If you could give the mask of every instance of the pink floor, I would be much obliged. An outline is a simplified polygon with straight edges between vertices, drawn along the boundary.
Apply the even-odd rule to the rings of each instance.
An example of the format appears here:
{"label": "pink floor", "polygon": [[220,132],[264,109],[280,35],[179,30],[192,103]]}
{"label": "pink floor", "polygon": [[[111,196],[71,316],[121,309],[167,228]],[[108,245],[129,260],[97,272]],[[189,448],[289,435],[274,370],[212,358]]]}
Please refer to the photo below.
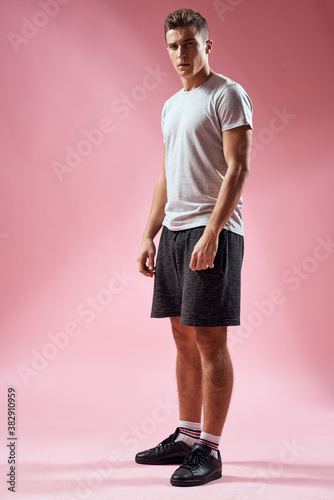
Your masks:
{"label": "pink floor", "polygon": [[[113,463],[108,472],[97,474],[90,464],[74,464],[64,465],[34,464],[22,466],[21,475],[22,489],[13,497],[24,500],[44,499],[42,500],[57,499],[69,500],[89,498],[96,500],[118,499],[143,500],[195,499],[199,500],[212,499],[241,500],[259,499],[282,500],[333,500],[334,496],[333,466],[303,464],[283,465],[270,459],[264,460],[226,462],[224,466],[224,474],[221,479],[210,484],[191,488],[176,488],[170,485],[169,477],[174,470],[173,466],[140,468],[131,461]],[[12,498],[10,494],[3,499]]]}
{"label": "pink floor", "polygon": [[[189,488],[177,488],[170,485],[169,478],[176,466],[138,466],[133,459],[132,443],[120,437],[108,442],[107,435],[96,432],[86,436],[69,438],[64,442],[51,436],[44,436],[47,446],[44,450],[38,438],[22,441],[17,477],[16,493],[6,492],[2,483],[0,499],[45,500],[79,500],[83,499],[102,500],[112,499],[153,500],[176,498],[243,500],[259,499],[274,500],[334,500],[334,427],[330,413],[310,412],[282,418],[285,423],[273,420],[262,428],[259,422],[239,419],[240,428],[233,426],[230,418],[221,448],[223,463],[223,478],[204,486]],[[128,429],[141,428],[140,441],[135,447],[136,451],[155,444],[171,430],[175,416],[173,412],[162,425],[157,424],[155,433],[145,434],[149,429],[146,419],[139,421]],[[0,472],[3,481],[8,466],[1,465]],[[24,460],[22,456],[31,456],[32,460]]]}

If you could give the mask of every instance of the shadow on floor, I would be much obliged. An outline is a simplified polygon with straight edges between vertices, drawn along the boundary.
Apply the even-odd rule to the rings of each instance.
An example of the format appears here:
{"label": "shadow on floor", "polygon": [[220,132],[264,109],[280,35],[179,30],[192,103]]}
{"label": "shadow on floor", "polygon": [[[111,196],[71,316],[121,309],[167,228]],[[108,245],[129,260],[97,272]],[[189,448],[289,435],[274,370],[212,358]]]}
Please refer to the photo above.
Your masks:
{"label": "shadow on floor", "polygon": [[[160,485],[165,486],[169,485],[169,477],[178,466],[154,466],[138,465],[134,461],[112,462],[105,461],[80,464],[47,464],[29,463],[19,464],[18,473],[20,487],[29,493],[33,491],[55,493],[61,490],[71,490],[80,488],[84,491],[88,484],[93,489],[102,487],[147,487]],[[210,484],[225,483],[236,483],[258,485],[269,484],[273,486],[334,487],[334,466],[330,465],[310,464],[283,464],[278,461],[242,461],[238,462],[223,462],[223,478]]]}

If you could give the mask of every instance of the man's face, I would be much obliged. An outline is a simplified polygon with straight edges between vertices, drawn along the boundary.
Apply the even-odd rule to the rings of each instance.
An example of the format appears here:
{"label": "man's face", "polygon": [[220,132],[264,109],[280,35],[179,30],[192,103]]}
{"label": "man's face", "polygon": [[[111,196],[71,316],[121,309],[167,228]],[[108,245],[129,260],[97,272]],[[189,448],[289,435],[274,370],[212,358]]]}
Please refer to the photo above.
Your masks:
{"label": "man's face", "polygon": [[208,53],[211,51],[212,41],[205,41],[200,33],[192,26],[187,27],[180,27],[167,31],[166,36],[167,48],[170,58],[175,69],[181,78],[192,77],[201,71],[204,67],[208,66]]}

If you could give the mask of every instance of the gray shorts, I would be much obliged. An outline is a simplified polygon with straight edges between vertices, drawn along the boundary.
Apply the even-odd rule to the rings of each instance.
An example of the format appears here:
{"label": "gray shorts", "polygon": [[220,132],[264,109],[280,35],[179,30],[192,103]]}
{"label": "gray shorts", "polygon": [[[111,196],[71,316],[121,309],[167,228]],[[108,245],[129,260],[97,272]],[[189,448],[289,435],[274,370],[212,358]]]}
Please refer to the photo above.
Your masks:
{"label": "gray shorts", "polygon": [[192,271],[189,266],[193,249],[203,233],[205,226],[179,231],[171,231],[163,225],[157,256],[151,317],[156,318],[181,316],[181,325],[204,327],[211,327],[235,325],[240,325],[240,295],[241,271],[244,249],[244,237],[225,229],[220,232],[218,250],[214,262],[214,267],[199,271]]}

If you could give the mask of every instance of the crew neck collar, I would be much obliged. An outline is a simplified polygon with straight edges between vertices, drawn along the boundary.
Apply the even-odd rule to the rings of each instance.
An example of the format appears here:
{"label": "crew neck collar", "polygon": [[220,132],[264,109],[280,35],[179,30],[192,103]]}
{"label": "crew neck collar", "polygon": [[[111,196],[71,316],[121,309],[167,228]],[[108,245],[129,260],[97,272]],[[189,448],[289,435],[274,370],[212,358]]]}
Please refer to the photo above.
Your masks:
{"label": "crew neck collar", "polygon": [[190,94],[198,89],[199,89],[209,82],[217,73],[213,73],[211,76],[200,85],[199,86],[187,91],[183,88],[181,91],[185,94]]}

